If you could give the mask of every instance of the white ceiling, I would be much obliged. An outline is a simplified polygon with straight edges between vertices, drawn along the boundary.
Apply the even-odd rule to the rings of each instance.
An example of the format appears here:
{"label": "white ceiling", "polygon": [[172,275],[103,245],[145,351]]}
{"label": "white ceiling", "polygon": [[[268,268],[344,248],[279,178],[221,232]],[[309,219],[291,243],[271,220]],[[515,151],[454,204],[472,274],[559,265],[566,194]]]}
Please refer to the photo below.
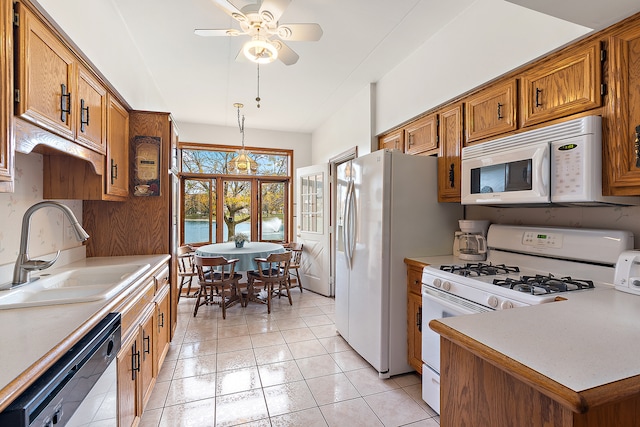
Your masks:
{"label": "white ceiling", "polygon": [[[257,66],[247,61],[239,62],[234,59],[247,37],[201,37],[193,34],[195,28],[239,28],[238,24],[210,0],[110,0],[122,20],[115,28],[125,26],[153,85],[157,90],[167,111],[171,112],[177,121],[232,126],[238,126],[234,102],[242,102],[247,127],[311,133],[359,91],[378,80],[474,2],[483,0],[292,0],[280,19],[280,23],[298,23],[317,22],[325,33],[319,42],[286,42],[301,57],[295,65],[287,66],[278,61],[260,67],[260,85],[261,109],[256,108],[257,82]],[[560,5],[567,2],[544,0],[544,11],[570,21],[575,16],[577,22],[603,26],[640,9],[637,0],[573,0],[575,14]],[[65,2],[41,0],[44,7],[73,8]],[[540,4],[539,0],[508,0],[531,8]],[[239,8],[250,2],[246,0],[230,0]],[[147,105],[134,105],[134,109],[150,109]],[[597,5],[601,3],[607,7],[590,8],[587,4]],[[96,64],[105,62],[90,58]],[[91,37],[90,31],[81,37]]]}

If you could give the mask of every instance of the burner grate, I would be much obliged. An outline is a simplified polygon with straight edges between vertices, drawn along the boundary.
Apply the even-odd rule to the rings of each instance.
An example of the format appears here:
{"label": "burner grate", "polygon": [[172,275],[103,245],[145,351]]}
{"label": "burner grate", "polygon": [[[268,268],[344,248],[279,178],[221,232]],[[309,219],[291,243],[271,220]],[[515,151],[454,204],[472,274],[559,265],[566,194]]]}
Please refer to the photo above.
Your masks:
{"label": "burner grate", "polygon": [[530,293],[534,295],[555,293],[594,288],[593,282],[589,280],[579,279],[574,279],[568,276],[564,277],[556,277],[551,274],[546,275],[522,276],[518,279],[507,278],[503,279],[494,279],[493,284],[522,292]]}
{"label": "burner grate", "polygon": [[472,276],[474,277],[479,276],[485,276],[503,274],[516,273],[520,271],[517,266],[508,266],[504,264],[480,263],[467,263],[464,265],[441,265],[440,270],[451,273],[467,277]]}

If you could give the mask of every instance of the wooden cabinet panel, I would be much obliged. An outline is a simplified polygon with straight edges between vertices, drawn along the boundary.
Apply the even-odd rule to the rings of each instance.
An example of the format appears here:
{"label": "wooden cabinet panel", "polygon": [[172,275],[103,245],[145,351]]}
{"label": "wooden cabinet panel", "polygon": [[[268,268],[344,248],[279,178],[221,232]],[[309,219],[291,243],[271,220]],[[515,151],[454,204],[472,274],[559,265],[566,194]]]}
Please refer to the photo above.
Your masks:
{"label": "wooden cabinet panel", "polygon": [[117,357],[117,377],[118,403],[118,426],[132,426],[138,417],[137,412],[138,403],[137,390],[137,378],[139,374],[140,349],[139,334],[132,334],[127,341],[122,344],[121,349]]}
{"label": "wooden cabinet panel", "polygon": [[76,59],[72,53],[60,40],[56,38],[42,22],[34,16],[20,3],[16,3],[16,10],[20,18],[19,31],[19,37],[16,42],[18,46],[19,55],[17,63],[17,87],[19,95],[15,113],[24,119],[54,132],[69,139],[74,139],[75,133],[75,123],[72,117],[71,109],[76,88],[75,65]]}
{"label": "wooden cabinet panel", "polygon": [[14,146],[12,121],[13,111],[13,100],[12,96],[13,88],[13,72],[12,21],[13,15],[12,2],[5,1],[0,3],[0,192],[14,192]]}
{"label": "wooden cabinet panel", "polygon": [[106,195],[119,196],[126,197],[129,192],[128,186],[129,180],[129,116],[127,110],[118,103],[111,95],[109,98],[107,121],[108,119],[107,144],[106,171],[105,175],[106,179]]}
{"label": "wooden cabinet panel", "polygon": [[509,81],[491,86],[484,90],[468,98],[465,102],[465,128],[466,136],[465,143],[497,135],[506,132],[517,129],[517,80],[514,79]]}
{"label": "wooden cabinet panel", "polygon": [[169,283],[167,283],[157,297],[156,310],[156,330],[157,334],[156,345],[156,359],[154,369],[154,375],[157,376],[168,352],[169,348],[171,331],[170,316],[170,292]]}
{"label": "wooden cabinet panel", "polygon": [[599,107],[601,103],[600,87],[601,83],[600,48],[600,42],[596,41],[586,45],[563,51],[561,55],[530,69],[521,75],[521,99],[522,127],[527,126]]}
{"label": "wooden cabinet panel", "polygon": [[458,103],[451,106],[439,112],[439,135],[438,178],[438,202],[460,202],[461,198],[461,152],[463,137],[462,108],[462,104]]}
{"label": "wooden cabinet panel", "polygon": [[404,132],[402,128],[397,130],[379,137],[379,149],[394,149],[399,150],[404,152]]}
{"label": "wooden cabinet panel", "polygon": [[422,299],[420,295],[409,293],[408,298],[408,362],[418,373],[422,374],[422,360],[421,356],[422,334],[421,326],[422,318]]}
{"label": "wooden cabinet panel", "polygon": [[84,67],[78,66],[78,93],[76,106],[77,110],[76,119],[77,141],[82,144],[101,153],[106,153],[106,134],[107,92],[105,88]]}
{"label": "wooden cabinet panel", "polygon": [[608,66],[608,87],[607,106],[603,123],[603,193],[613,195],[635,195],[640,194],[640,168],[638,147],[636,140],[640,139],[639,131],[640,121],[640,62],[640,27],[636,25],[626,27],[610,36],[608,44],[609,55]]}
{"label": "wooden cabinet panel", "polygon": [[154,386],[156,377],[154,374],[155,354],[154,350],[156,342],[155,324],[155,306],[154,304],[149,307],[145,316],[141,322],[140,331],[141,348],[140,361],[140,380],[141,406],[139,409],[139,415],[141,415],[144,408],[149,399]]}
{"label": "wooden cabinet panel", "polygon": [[419,119],[404,127],[406,149],[406,153],[411,154],[416,154],[433,152],[438,149],[438,118],[436,114],[432,114]]}

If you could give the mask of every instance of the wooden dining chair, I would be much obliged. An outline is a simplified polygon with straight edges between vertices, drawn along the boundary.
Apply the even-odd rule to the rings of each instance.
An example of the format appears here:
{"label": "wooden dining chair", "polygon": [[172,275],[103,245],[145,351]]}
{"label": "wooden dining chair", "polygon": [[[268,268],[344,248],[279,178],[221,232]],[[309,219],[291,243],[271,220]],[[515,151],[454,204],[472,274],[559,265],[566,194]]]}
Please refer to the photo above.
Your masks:
{"label": "wooden dining chair", "polygon": [[235,265],[238,260],[234,259],[227,260],[225,257],[203,257],[196,255],[194,258],[194,263],[197,271],[200,288],[194,308],[193,317],[197,315],[198,309],[201,305],[218,304],[222,310],[223,319],[226,319],[226,309],[241,301],[237,288],[240,279],[243,275],[235,272]]}
{"label": "wooden dining chair", "polygon": [[[268,313],[271,313],[271,303],[272,297],[277,288],[279,299],[285,290],[290,304],[292,306],[292,301],[289,284],[289,268],[293,252],[287,251],[283,253],[275,253],[271,254],[266,258],[254,258],[259,269],[247,272],[248,283],[247,290],[248,300],[266,304],[268,308]],[[266,295],[260,293],[262,290],[266,291]],[[256,286],[256,282],[258,283],[263,286]]]}
{"label": "wooden dining chair", "polygon": [[303,244],[301,243],[293,242],[289,244],[289,249],[292,253],[292,258],[289,267],[289,285],[291,288],[291,276],[295,276],[299,289],[302,294],[303,289],[300,276],[299,269],[301,266],[301,259],[303,251]]}
{"label": "wooden dining chair", "polygon": [[186,297],[191,297],[196,296],[190,294],[194,278],[197,277],[197,272],[193,263],[194,250],[191,246],[186,245],[178,247],[177,256],[179,288],[177,297],[179,302],[184,285],[188,284]]}

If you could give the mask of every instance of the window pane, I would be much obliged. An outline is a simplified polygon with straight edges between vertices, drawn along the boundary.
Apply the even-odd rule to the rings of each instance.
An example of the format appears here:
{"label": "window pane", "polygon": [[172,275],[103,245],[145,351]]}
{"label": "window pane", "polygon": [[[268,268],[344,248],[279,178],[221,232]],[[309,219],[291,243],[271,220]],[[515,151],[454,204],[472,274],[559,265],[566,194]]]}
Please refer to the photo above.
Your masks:
{"label": "window pane", "polygon": [[[190,173],[217,174],[229,174],[228,163],[237,155],[237,151],[214,151],[194,150],[182,149],[182,171]],[[258,163],[258,168],[255,175],[268,176],[289,176],[289,155],[284,155],[263,153],[257,152],[253,153],[249,151],[249,156]]]}
{"label": "window pane", "polygon": [[280,241],[284,240],[285,208],[285,183],[262,183],[261,186],[261,240],[275,240]]}
{"label": "window pane", "polygon": [[184,182],[184,243],[195,243],[210,242],[212,234],[209,221],[211,212],[210,208],[212,205],[211,197],[216,195],[210,193],[211,183],[209,180],[199,180],[185,179]]}
{"label": "window pane", "polygon": [[322,173],[319,174],[306,176],[301,178],[301,227],[302,231],[323,233],[323,182],[324,178]]}
{"label": "window pane", "polygon": [[223,241],[229,241],[231,236],[237,233],[242,233],[247,234],[251,240],[251,182],[239,180],[225,180],[223,183],[223,206],[224,218]]}

